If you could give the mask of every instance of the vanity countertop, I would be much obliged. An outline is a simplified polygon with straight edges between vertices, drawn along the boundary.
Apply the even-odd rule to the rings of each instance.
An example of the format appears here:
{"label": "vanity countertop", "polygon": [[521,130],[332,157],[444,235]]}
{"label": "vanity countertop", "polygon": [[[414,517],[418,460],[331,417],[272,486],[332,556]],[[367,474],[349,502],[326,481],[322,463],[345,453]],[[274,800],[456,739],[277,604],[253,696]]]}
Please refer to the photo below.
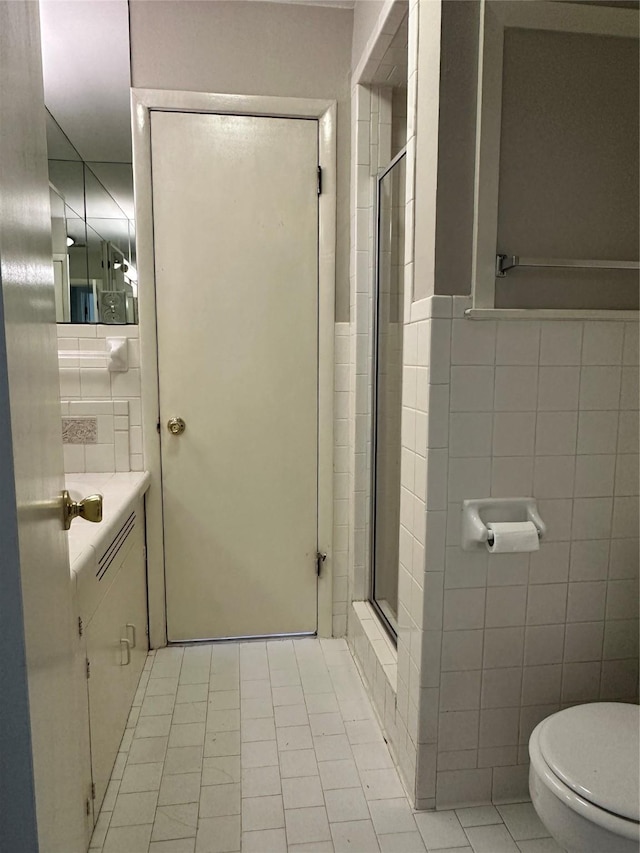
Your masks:
{"label": "vanity countertop", "polygon": [[97,524],[78,518],[74,520],[68,533],[71,572],[78,574],[88,559],[92,559],[96,554],[100,555],[110,543],[118,524],[125,515],[147,490],[151,480],[149,472],[128,472],[118,473],[66,474],[66,487],[74,500],[80,499],[99,492],[103,497],[103,521]]}

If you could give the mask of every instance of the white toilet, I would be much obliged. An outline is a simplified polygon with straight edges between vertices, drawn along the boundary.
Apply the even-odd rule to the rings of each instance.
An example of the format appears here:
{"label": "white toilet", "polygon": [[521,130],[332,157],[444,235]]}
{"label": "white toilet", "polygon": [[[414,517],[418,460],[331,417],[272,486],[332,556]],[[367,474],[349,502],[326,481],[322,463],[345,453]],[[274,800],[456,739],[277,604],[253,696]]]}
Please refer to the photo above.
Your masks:
{"label": "white toilet", "polygon": [[530,760],[529,787],[533,804],[542,822],[560,845],[571,853],[638,853],[640,846],[640,710],[636,705],[618,703],[592,703],[568,708],[545,719],[534,729],[529,742]]}

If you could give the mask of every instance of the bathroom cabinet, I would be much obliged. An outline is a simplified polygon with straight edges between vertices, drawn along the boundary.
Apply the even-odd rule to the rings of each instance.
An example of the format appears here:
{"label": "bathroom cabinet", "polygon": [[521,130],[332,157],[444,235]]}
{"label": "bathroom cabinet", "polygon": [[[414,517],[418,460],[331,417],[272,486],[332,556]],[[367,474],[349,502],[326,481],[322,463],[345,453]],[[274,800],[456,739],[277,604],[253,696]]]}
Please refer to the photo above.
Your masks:
{"label": "bathroom cabinet", "polygon": [[75,475],[66,485],[78,494],[103,493],[103,522],[94,525],[77,518],[69,532],[69,544],[71,568],[71,592],[76,623],[76,680],[77,696],[75,720],[76,744],[86,800],[86,847],[88,847],[107,789],[148,652],[148,628],[144,496],[149,484],[149,475],[145,473]]}
{"label": "bathroom cabinet", "polygon": [[[144,510],[140,501],[129,523],[116,537],[111,549],[118,552],[113,556],[106,551],[106,561],[97,564],[98,577],[102,571],[102,584],[111,574],[111,582],[107,587],[95,611],[84,627],[87,668],[87,677],[94,815],[98,815],[115,761],[148,650],[146,585],[144,543]],[[118,535],[123,541],[118,549]],[[82,606],[80,602],[80,616],[82,619]]]}

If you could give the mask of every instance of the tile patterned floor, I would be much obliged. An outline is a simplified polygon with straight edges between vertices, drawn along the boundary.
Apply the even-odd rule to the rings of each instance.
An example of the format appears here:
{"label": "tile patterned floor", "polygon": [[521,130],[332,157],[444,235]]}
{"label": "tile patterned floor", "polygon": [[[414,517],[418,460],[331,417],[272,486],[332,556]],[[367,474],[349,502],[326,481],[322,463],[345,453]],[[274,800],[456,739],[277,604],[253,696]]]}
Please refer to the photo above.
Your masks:
{"label": "tile patterned floor", "polygon": [[338,853],[419,853],[454,850],[465,853],[561,853],[536,816],[531,804],[467,808],[454,811],[414,813],[411,809],[345,641],[304,639],[167,648],[149,655],[91,844],[91,853],[293,853],[331,851]]}

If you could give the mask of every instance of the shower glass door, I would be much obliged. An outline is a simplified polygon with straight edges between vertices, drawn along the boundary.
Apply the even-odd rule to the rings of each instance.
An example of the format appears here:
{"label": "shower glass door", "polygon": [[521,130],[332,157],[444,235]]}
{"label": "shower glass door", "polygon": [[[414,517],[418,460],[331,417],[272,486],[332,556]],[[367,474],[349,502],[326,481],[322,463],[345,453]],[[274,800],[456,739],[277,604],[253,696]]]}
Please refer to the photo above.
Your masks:
{"label": "shower glass door", "polygon": [[372,482],[371,602],[394,639],[397,635],[400,503],[401,423],[404,296],[405,155],[402,150],[379,176],[377,186],[377,266],[374,326],[374,384]]}

